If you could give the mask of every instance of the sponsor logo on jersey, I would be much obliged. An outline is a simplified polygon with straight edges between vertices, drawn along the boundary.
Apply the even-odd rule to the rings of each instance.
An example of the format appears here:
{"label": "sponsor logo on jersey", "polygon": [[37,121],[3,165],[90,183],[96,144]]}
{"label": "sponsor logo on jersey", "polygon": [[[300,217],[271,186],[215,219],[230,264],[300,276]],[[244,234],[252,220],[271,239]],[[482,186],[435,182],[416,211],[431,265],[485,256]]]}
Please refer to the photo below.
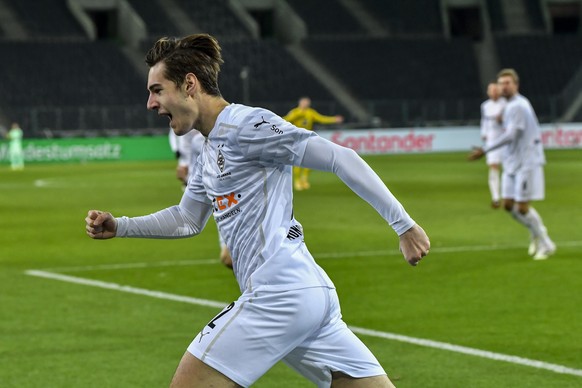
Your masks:
{"label": "sponsor logo on jersey", "polygon": [[[229,194],[218,196],[213,199],[213,204],[214,212],[221,212],[229,209],[234,206],[239,204],[239,201],[242,196],[243,195],[232,192]],[[238,207],[223,214],[216,218],[217,223],[218,222],[236,215],[242,212],[242,208]]]}
{"label": "sponsor logo on jersey", "polygon": [[261,116],[262,122],[261,122],[254,124],[254,128],[257,128],[263,124],[270,124],[270,122],[265,121],[263,116]]}
{"label": "sponsor logo on jersey", "polygon": [[242,212],[242,210],[241,208],[237,208],[220,216],[215,218],[216,222],[219,222],[234,216],[237,215]]}
{"label": "sponsor logo on jersey", "polygon": [[270,130],[274,132],[275,133],[280,135],[284,133],[284,132],[275,125],[271,125]]}
{"label": "sponsor logo on jersey", "polygon": [[239,214],[243,210],[239,207],[235,208],[236,209],[229,210],[232,206],[238,205],[239,200],[242,198],[242,195],[233,192],[229,194],[220,195],[212,200],[212,206],[215,212],[221,212],[225,210],[228,210],[227,212],[223,214],[216,218],[216,222],[221,221]]}
{"label": "sponsor logo on jersey", "polygon": [[213,200],[215,211],[224,210],[238,204],[239,200],[242,196],[241,194],[237,194],[233,192],[232,193],[216,197]]}
{"label": "sponsor logo on jersey", "polygon": [[[284,133],[284,132],[275,125],[272,125],[268,128],[275,133],[280,135]],[[262,121],[255,124],[254,125],[255,128],[259,128],[262,124],[270,124],[270,122],[265,121],[263,116],[261,116]]]}
{"label": "sponsor logo on jersey", "polygon": [[223,180],[231,175],[231,172],[230,171],[225,173],[219,174],[218,175],[217,173],[216,178],[222,181]]}
{"label": "sponsor logo on jersey", "polygon": [[198,334],[200,334],[199,340],[199,344],[200,343],[205,335],[210,334],[210,332],[204,332],[202,331]]}

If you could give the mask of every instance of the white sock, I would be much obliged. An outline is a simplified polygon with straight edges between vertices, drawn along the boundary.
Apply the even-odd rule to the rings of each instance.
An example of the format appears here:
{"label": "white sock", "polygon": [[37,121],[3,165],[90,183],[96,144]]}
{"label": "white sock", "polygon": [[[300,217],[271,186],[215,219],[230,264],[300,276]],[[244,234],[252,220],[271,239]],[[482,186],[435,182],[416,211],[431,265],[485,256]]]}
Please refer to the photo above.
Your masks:
{"label": "white sock", "polygon": [[500,171],[497,169],[489,169],[488,182],[491,195],[493,201],[499,201],[500,199]]}
{"label": "white sock", "polygon": [[526,214],[521,214],[518,210],[517,203],[513,208],[511,213],[514,218],[529,229],[531,234],[533,238],[539,238],[542,244],[546,246],[551,246],[552,243],[547,233],[547,230],[538,212],[531,206]]}
{"label": "white sock", "polygon": [[547,246],[551,246],[552,243],[548,235],[547,230],[538,212],[532,207],[530,207],[528,213],[524,216],[529,219],[530,223],[535,231],[537,236],[541,239],[542,243]]}
{"label": "white sock", "polygon": [[511,214],[513,218],[523,225],[528,228],[533,238],[536,238],[540,236],[536,233],[536,230],[532,224],[531,218],[529,218],[525,215],[521,214],[518,210],[518,208],[517,204],[515,204],[512,209]]}

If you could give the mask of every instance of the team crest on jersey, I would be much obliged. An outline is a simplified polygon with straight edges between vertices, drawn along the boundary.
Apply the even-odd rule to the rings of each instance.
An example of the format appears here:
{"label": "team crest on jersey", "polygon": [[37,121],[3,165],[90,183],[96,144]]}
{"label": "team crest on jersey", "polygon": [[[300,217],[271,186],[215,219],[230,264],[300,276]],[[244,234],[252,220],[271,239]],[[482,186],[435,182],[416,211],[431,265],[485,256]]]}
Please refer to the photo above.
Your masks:
{"label": "team crest on jersey", "polygon": [[225,164],[225,159],[220,149],[218,149],[217,164],[221,172],[224,172]]}

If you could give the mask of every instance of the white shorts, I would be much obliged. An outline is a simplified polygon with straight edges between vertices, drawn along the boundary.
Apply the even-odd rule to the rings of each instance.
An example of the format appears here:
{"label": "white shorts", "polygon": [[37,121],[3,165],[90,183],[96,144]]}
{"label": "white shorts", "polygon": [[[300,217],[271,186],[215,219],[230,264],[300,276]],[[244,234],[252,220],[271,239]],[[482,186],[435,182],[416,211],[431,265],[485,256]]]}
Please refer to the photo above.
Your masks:
{"label": "white shorts", "polygon": [[487,165],[497,164],[500,165],[502,161],[503,147],[487,152],[485,156],[486,156],[486,161]]}
{"label": "white shorts", "polygon": [[329,387],[331,383],[331,371],[339,371],[356,378],[384,375],[384,370],[370,351],[353,333],[342,320],[336,290],[322,287],[315,287],[281,292],[256,292],[243,294],[239,299],[228,306],[204,327],[188,348],[188,352],[242,386],[250,386],[279,361],[283,361],[319,387]]}
{"label": "white shorts", "polygon": [[513,174],[509,174],[504,171],[502,175],[502,198],[507,199],[512,199],[517,202],[526,202],[538,200],[543,200],[545,196],[545,182],[543,166],[539,166],[530,170],[520,171]]}

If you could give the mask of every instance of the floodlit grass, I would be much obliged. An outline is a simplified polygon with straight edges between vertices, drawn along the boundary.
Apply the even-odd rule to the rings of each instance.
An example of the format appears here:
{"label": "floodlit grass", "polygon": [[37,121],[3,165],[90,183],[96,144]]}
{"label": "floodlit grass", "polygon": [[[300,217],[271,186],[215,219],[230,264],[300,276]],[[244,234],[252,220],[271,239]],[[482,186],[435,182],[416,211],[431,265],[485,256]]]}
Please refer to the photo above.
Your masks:
{"label": "floodlit grass", "polygon": [[[312,189],[295,194],[295,215],[304,226],[307,245],[338,287],[345,322],[356,327],[410,336],[582,369],[582,308],[582,151],[547,151],[546,200],[535,204],[559,249],[554,257],[538,263],[527,256],[528,232],[503,211],[490,209],[484,162],[466,162],[464,153],[378,156],[366,158],[431,238],[432,252],[417,268],[409,267],[397,252],[398,238],[370,206],[357,197],[333,175],[314,171],[311,176]],[[105,163],[29,165],[21,172],[11,172],[5,164],[0,171],[0,387],[166,387],[184,350],[197,332],[216,314],[218,309],[26,275],[25,270],[40,269],[82,278],[228,303],[238,296],[238,287],[231,272],[218,263],[218,244],[214,222],[195,239],[177,240],[118,239],[94,242],[84,234],[84,218],[88,209],[109,210],[115,215],[143,215],[177,203],[181,195],[172,162]],[[582,377],[369,336],[362,335],[398,387],[582,387]],[[306,387],[310,384],[281,363],[257,382],[256,387]],[[99,265],[147,263],[125,268]],[[209,259],[217,260],[215,264],[204,264]]]}

